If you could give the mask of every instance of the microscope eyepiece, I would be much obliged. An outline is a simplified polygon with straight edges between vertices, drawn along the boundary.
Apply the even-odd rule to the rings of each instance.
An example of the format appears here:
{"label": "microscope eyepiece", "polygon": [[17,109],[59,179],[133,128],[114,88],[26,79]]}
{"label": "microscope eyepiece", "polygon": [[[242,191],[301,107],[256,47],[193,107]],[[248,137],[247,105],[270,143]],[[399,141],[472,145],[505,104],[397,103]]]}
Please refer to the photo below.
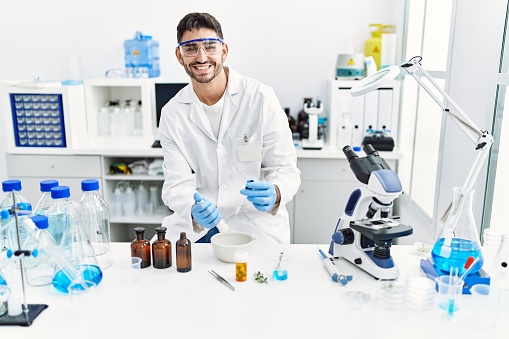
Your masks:
{"label": "microscope eyepiece", "polygon": [[363,150],[366,155],[371,155],[376,156],[380,155],[378,153],[371,144],[365,144],[363,148]]}
{"label": "microscope eyepiece", "polygon": [[358,156],[356,152],[354,151],[350,145],[346,145],[343,149],[342,148],[343,152],[347,158],[348,162],[350,163],[352,159],[357,158],[358,158]]}

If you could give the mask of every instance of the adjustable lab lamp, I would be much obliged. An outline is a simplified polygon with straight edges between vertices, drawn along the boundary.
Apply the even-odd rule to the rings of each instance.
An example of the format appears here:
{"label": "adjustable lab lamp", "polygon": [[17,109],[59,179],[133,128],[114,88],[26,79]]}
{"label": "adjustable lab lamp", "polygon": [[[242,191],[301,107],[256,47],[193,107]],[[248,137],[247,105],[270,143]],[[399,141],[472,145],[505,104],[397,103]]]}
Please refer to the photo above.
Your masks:
{"label": "adjustable lab lamp", "polygon": [[[414,78],[442,109],[445,113],[449,115],[453,120],[473,142],[478,153],[462,188],[463,191],[472,190],[477,179],[481,168],[488,156],[491,147],[494,141],[493,137],[488,131],[484,131],[477,127],[474,123],[452,99],[432,78],[420,64],[422,57],[414,57],[407,62],[400,65],[391,66],[383,69],[371,76],[362,80],[358,85],[353,87],[349,92],[354,96],[364,95],[369,92],[385,85],[399,75],[403,69]],[[446,246],[444,241],[445,257],[448,258],[450,254],[450,241],[453,236],[457,218],[457,211],[451,211],[452,202],[442,217],[440,221],[444,223],[442,231],[447,237],[445,240],[449,242]],[[479,271],[471,276],[465,278],[465,283],[471,285],[478,283],[489,284],[489,277],[483,272]],[[421,262],[421,268],[429,275],[440,274],[429,261],[423,259]],[[437,96],[423,80],[424,76],[434,88],[442,97]],[[460,203],[464,205],[464,200],[462,196]]]}
{"label": "adjustable lab lamp", "polygon": [[[475,124],[452,99],[432,78],[426,70],[420,65],[421,57],[414,57],[407,62],[400,65],[395,65],[382,69],[371,76],[364,79],[350,90],[351,96],[358,96],[363,95],[376,89],[382,87],[395,78],[400,74],[401,70],[405,71],[415,79],[443,110],[447,114],[456,122],[463,131],[476,145],[475,149],[478,153],[471,169],[463,186],[463,189],[473,189],[481,168],[487,157],[494,140],[491,134],[478,128]],[[423,75],[443,97],[440,100],[422,79]],[[441,220],[445,220],[450,210],[450,205]],[[449,106],[454,109],[450,111]],[[448,103],[444,103],[444,99]]]}

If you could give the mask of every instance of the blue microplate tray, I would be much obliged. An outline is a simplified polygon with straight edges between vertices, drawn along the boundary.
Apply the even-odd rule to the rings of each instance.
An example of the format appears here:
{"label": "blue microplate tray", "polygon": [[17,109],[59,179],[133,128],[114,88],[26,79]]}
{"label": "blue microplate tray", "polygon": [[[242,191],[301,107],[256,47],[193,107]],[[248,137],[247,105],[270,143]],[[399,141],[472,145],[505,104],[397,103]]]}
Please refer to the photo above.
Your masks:
{"label": "blue microplate tray", "polygon": [[[490,285],[490,276],[482,269],[475,273],[470,274],[464,279],[464,283],[463,287],[462,294],[470,294],[470,288],[474,285],[479,284],[483,284]],[[427,259],[421,259],[420,263],[420,267],[429,278],[434,280],[436,278],[443,275],[448,275],[449,273],[441,270],[433,265],[431,257]]]}

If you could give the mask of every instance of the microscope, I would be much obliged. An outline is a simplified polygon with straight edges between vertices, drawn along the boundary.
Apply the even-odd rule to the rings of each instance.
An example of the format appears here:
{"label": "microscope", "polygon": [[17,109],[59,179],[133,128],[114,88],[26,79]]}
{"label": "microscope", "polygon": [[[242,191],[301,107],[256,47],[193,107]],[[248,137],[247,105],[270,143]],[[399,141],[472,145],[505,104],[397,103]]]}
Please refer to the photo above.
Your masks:
{"label": "microscope", "polygon": [[316,104],[311,101],[313,100],[307,100],[304,104],[304,111],[308,116],[308,137],[303,139],[302,140],[302,149],[314,149],[318,150],[322,149],[324,144],[323,139],[320,139],[319,136],[318,115],[323,112],[323,105],[320,100],[317,100]]}
{"label": "microscope", "polygon": [[399,269],[390,254],[390,248],[394,239],[412,234],[413,230],[411,226],[402,224],[395,218],[390,218],[393,202],[402,192],[402,185],[397,175],[388,165],[371,144],[365,144],[363,150],[366,156],[361,158],[348,144],[342,149],[356,178],[362,183],[368,185],[356,189],[352,192],[348,200],[342,217],[338,220],[328,252],[334,257],[342,257],[354,264],[368,273],[378,279],[396,279],[399,275]]}

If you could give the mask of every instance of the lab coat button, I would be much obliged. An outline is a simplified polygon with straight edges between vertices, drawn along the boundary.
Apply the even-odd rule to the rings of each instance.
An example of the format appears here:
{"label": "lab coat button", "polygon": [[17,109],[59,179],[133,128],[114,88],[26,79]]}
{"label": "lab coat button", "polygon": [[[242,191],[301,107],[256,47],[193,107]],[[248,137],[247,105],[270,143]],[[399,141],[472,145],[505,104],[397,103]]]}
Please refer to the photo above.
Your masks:
{"label": "lab coat button", "polygon": [[220,149],[222,148],[222,144],[218,144],[217,148]]}
{"label": "lab coat button", "polygon": [[222,190],[226,190],[227,189],[227,185],[226,184],[222,184],[221,187]]}

